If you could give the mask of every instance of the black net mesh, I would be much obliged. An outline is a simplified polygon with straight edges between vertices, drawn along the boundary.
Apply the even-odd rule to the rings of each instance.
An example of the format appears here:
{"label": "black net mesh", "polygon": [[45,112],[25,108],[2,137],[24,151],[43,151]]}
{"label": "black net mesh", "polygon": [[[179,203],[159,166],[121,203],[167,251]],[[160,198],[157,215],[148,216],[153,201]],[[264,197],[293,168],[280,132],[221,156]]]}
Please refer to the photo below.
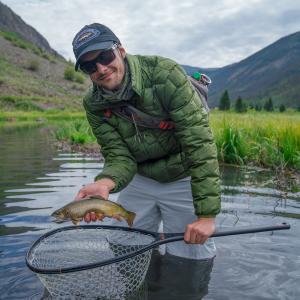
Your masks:
{"label": "black net mesh", "polygon": [[61,270],[60,274],[38,274],[40,279],[54,299],[80,299],[84,298],[97,299],[122,299],[139,289],[144,280],[150,262],[152,250],[150,250],[125,260],[100,267],[93,267],[89,269],[64,273],[64,268],[83,267],[89,264],[93,264],[100,263],[105,260],[116,258],[128,254],[133,253],[154,241],[154,236],[134,231],[126,231],[119,229],[87,228],[76,228],[72,230],[59,231],[39,241],[31,250],[27,258],[27,263],[34,268],[41,270]]}

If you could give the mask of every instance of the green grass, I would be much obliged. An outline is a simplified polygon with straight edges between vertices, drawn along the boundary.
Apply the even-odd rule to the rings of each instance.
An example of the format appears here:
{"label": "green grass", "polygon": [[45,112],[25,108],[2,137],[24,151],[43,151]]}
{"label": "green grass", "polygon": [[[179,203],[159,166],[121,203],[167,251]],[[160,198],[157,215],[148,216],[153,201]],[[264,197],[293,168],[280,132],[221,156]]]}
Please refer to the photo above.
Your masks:
{"label": "green grass", "polygon": [[[241,114],[230,112],[226,112],[213,111],[210,116],[210,123],[214,134],[218,152],[218,158],[221,163],[228,163],[238,165],[252,165],[278,169],[292,168],[300,171],[300,113],[291,111],[282,113],[249,112],[245,114]],[[72,122],[56,130],[56,139],[82,144],[96,142],[86,122],[80,123]]]}
{"label": "green grass", "polygon": [[292,111],[281,113],[250,112],[246,114],[241,114],[230,112],[224,112],[214,111],[210,117],[210,122],[214,133],[218,151],[218,156],[220,161],[226,163],[231,163],[240,165],[245,164],[252,164],[266,167],[279,168],[292,167],[300,170],[300,113]]}
{"label": "green grass", "polygon": [[21,38],[17,33],[5,31],[0,31],[0,35],[4,37],[5,39],[9,41],[15,46],[23,49],[27,49],[34,53],[35,54],[48,60],[54,60],[54,58],[42,49],[27,41]]}
{"label": "green grass", "polygon": [[[283,113],[250,112],[245,114],[241,114],[230,112],[225,112],[213,111],[210,117],[210,123],[214,134],[218,152],[218,158],[221,163],[228,163],[238,165],[251,165],[260,166],[277,169],[291,168],[300,170],[300,113],[291,111]],[[66,140],[72,143],[84,144],[96,141],[86,122],[79,124],[73,121],[66,126],[58,129],[56,133],[56,138],[60,140]]]}
{"label": "green grass", "polygon": [[41,120],[46,122],[49,121],[67,121],[71,124],[77,120],[81,120],[85,121],[85,114],[82,112],[76,112],[57,110],[48,110],[44,111],[36,111],[26,112],[22,111],[0,112],[0,126],[6,125],[8,124],[13,125],[14,123],[25,122],[35,122]]}
{"label": "green grass", "polygon": [[78,144],[83,145],[92,143],[96,143],[96,140],[92,133],[91,129],[87,121],[85,119],[83,120],[75,120],[72,122],[67,122],[63,124],[58,128],[56,130],[54,133],[57,140],[60,141],[65,141],[72,144]]}
{"label": "green grass", "polygon": [[[250,165],[259,166],[277,169],[284,169],[289,168],[300,170],[300,112],[289,111],[282,113],[249,112],[244,114],[229,112],[212,111],[210,115],[210,122],[214,135],[217,147],[219,162],[240,165]],[[20,111],[8,112],[0,112],[0,124],[8,124],[7,120],[18,122],[36,122],[37,120],[54,121],[63,121],[54,131],[54,135],[57,140],[73,144],[85,145],[97,142],[86,120],[84,112],[76,112],[48,110],[42,112],[38,111],[24,112]]]}
{"label": "green grass", "polygon": [[5,116],[5,112],[11,112],[16,111],[16,113],[20,113],[20,111],[28,112],[33,111],[46,111],[51,110],[49,111],[58,110],[67,110],[71,112],[79,112],[82,108],[82,97],[78,96],[73,96],[69,95],[70,99],[55,97],[33,96],[7,96],[3,95],[5,96],[0,96],[0,109]]}

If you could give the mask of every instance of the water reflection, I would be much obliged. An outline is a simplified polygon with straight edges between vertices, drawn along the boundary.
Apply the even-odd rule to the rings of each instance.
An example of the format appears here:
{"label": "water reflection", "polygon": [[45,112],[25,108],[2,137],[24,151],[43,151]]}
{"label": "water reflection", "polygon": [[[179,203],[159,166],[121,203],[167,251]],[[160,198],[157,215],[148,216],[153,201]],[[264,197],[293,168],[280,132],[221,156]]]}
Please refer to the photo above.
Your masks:
{"label": "water reflection", "polygon": [[178,257],[168,254],[160,255],[158,251],[154,251],[147,276],[148,291],[149,299],[165,300],[182,299],[199,300],[208,294],[208,286],[210,279],[214,259],[201,260],[187,259]]}
{"label": "water reflection", "polygon": [[[242,171],[235,168],[224,168],[222,172],[222,212],[217,219],[218,225],[224,227],[232,226],[269,225],[284,222],[290,223],[293,227],[288,231],[216,238],[218,252],[213,265],[202,266],[165,255],[154,254],[144,288],[139,296],[145,299],[277,299],[296,299],[300,297],[299,281],[300,277],[300,230],[299,225],[300,209],[300,194],[277,190],[270,172],[256,169]],[[24,257],[32,242],[40,235],[56,227],[66,225],[52,223],[50,215],[54,210],[72,200],[80,187],[92,180],[102,166],[101,162],[90,157],[69,153],[57,153],[53,147],[51,137],[45,128],[0,131],[0,285],[1,299],[40,299],[44,292],[43,286],[34,274],[25,266]],[[116,199],[117,195],[113,195],[112,200]]]}

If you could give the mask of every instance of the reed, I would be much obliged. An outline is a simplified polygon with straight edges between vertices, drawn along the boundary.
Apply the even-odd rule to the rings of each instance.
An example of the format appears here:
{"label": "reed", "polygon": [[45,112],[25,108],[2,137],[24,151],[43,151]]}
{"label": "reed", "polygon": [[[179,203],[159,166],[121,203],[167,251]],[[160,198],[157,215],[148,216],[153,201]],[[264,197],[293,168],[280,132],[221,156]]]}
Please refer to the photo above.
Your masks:
{"label": "reed", "polygon": [[[231,112],[225,112],[213,111],[210,116],[210,123],[214,134],[218,152],[218,158],[221,163],[227,163],[239,165],[251,165],[267,167],[277,169],[294,168],[300,170],[300,112],[295,112],[275,113],[249,112],[246,114],[242,114]],[[67,122],[65,126],[60,126],[56,132],[56,138],[60,140],[64,140],[74,144],[96,143],[96,141],[86,121],[74,122]]]}
{"label": "reed", "polygon": [[268,167],[279,168],[291,167],[300,169],[300,112],[273,113],[251,112],[245,114],[241,114],[230,112],[224,112],[214,111],[210,116],[210,123],[214,133],[218,151],[219,160],[224,163],[247,164],[251,164]]}
{"label": "reed", "polygon": [[56,139],[59,141],[63,141],[72,144],[78,144],[83,145],[87,144],[96,143],[96,140],[92,133],[91,129],[86,120],[75,120],[72,122],[68,122],[60,123],[58,127],[53,131]]}

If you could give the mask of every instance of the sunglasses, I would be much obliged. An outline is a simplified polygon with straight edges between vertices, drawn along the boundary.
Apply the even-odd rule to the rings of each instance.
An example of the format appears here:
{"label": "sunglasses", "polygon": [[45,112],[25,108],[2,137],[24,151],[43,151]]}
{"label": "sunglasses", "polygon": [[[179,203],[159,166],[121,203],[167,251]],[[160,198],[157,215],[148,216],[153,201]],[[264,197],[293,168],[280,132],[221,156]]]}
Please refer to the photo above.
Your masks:
{"label": "sunglasses", "polygon": [[83,72],[87,74],[91,74],[97,71],[97,66],[96,64],[98,63],[105,66],[111,63],[116,57],[116,55],[114,51],[117,47],[117,45],[113,45],[111,49],[103,51],[100,52],[98,56],[94,59],[80,64],[79,67]]}

